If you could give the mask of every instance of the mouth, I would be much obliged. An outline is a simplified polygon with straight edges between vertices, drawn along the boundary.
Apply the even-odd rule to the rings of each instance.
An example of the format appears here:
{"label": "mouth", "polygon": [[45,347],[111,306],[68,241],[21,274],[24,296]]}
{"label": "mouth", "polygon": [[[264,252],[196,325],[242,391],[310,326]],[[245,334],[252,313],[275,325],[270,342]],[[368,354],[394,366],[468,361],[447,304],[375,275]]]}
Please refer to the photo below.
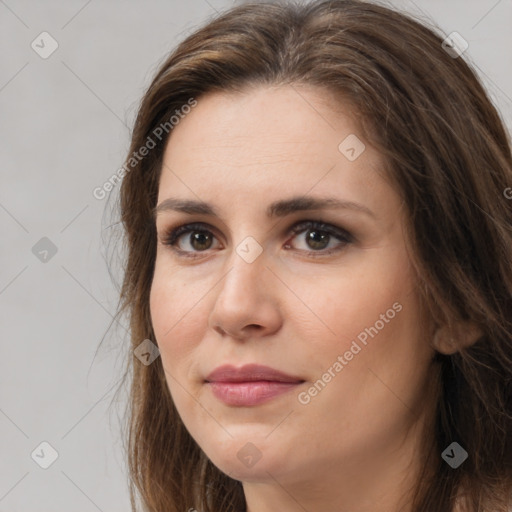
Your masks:
{"label": "mouth", "polygon": [[228,365],[219,367],[209,374],[205,380],[205,384],[210,388],[214,396],[227,405],[234,406],[254,406],[267,402],[276,397],[292,390],[301,385],[306,380],[290,375],[269,367],[252,364],[238,368]]}

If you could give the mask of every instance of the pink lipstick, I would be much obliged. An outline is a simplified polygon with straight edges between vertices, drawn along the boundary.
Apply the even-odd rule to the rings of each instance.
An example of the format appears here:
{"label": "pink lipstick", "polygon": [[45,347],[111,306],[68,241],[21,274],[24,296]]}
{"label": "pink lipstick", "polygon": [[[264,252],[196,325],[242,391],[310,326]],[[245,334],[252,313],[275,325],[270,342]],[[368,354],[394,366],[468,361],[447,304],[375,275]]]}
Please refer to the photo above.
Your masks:
{"label": "pink lipstick", "polygon": [[301,378],[289,375],[269,367],[253,364],[238,367],[228,365],[224,365],[217,368],[204,379],[211,389],[214,396],[226,404],[233,406],[254,406],[268,401],[295,388],[305,381]]}

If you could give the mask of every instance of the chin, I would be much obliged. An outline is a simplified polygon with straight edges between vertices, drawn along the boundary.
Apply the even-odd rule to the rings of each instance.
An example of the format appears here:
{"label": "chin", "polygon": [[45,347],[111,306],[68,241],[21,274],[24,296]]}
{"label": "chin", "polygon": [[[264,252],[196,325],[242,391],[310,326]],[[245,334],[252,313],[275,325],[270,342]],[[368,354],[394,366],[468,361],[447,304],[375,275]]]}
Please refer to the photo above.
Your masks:
{"label": "chin", "polygon": [[292,462],[279,447],[272,444],[266,437],[268,433],[268,428],[264,434],[251,436],[252,435],[236,436],[223,443],[216,443],[209,449],[203,449],[207,456],[216,467],[231,478],[246,482],[261,482],[271,480],[273,475],[280,474]]}

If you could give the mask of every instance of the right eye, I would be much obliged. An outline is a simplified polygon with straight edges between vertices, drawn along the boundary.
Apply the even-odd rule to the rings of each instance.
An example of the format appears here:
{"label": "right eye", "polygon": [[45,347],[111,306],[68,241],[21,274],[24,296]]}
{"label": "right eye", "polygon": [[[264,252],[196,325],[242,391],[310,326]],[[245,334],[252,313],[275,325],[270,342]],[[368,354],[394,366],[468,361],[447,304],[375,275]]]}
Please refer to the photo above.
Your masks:
{"label": "right eye", "polygon": [[[196,253],[204,252],[212,248],[213,243],[216,238],[206,224],[200,223],[193,223],[180,226],[164,233],[162,239],[162,243],[171,247],[177,253],[186,257],[195,257],[200,256]],[[185,237],[186,233],[189,236]]]}

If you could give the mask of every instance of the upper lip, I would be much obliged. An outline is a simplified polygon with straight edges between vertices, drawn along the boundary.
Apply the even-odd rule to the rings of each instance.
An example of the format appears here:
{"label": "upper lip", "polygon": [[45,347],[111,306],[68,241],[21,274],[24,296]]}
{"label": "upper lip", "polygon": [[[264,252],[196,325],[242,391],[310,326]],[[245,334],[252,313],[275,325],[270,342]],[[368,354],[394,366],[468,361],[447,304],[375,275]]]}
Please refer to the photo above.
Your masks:
{"label": "upper lip", "polygon": [[211,372],[205,379],[208,382],[242,382],[265,381],[270,381],[290,383],[299,383],[305,381],[298,377],[286,374],[277,370],[266,366],[255,364],[249,364],[241,367],[237,367],[230,365],[222,365]]}

